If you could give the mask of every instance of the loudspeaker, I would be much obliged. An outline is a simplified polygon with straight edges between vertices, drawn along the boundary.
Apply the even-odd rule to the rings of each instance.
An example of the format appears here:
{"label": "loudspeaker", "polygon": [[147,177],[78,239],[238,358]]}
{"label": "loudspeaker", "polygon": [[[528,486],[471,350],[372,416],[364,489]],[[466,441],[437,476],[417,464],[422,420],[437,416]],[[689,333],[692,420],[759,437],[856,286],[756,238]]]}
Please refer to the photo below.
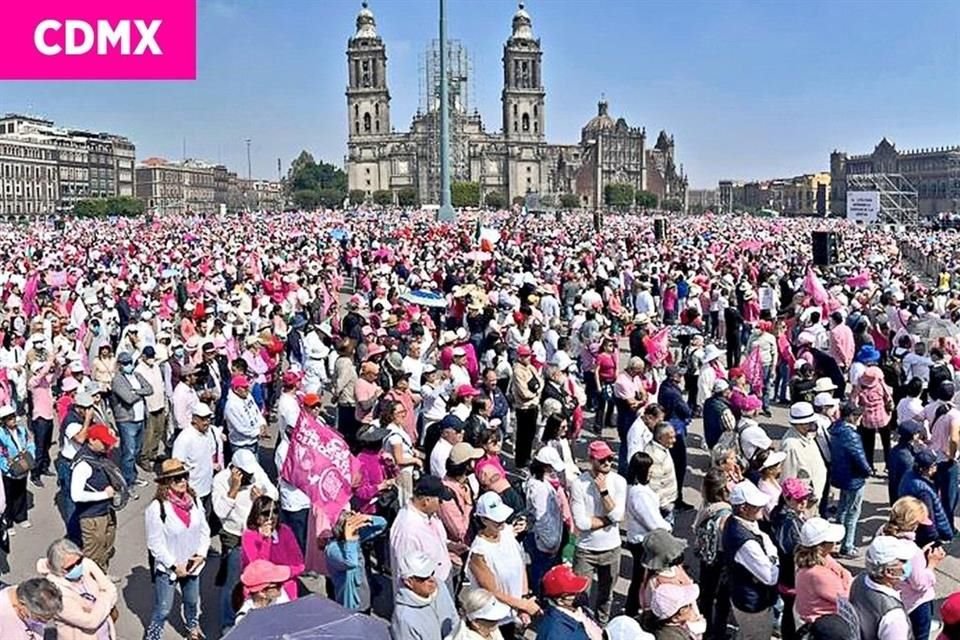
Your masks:
{"label": "loudspeaker", "polygon": [[839,233],[835,232],[816,231],[812,233],[812,242],[813,264],[819,266],[827,266],[839,262],[839,249],[842,238]]}
{"label": "loudspeaker", "polygon": [[659,242],[664,240],[667,233],[667,219],[660,217],[654,219],[654,230],[655,240]]}

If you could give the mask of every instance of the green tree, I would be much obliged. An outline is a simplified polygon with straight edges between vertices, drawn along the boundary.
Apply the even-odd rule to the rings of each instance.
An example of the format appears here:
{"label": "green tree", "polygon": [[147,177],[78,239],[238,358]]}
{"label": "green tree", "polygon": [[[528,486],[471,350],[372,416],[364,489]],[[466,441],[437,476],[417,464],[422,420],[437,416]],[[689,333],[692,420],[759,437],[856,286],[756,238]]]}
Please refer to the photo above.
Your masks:
{"label": "green tree", "polygon": [[293,201],[299,209],[311,210],[316,208],[320,201],[319,195],[317,191],[312,189],[302,189],[295,191],[292,195]]}
{"label": "green tree", "polygon": [[506,203],[506,199],[502,193],[498,191],[491,191],[485,195],[484,201],[486,207],[494,209],[503,209]]}
{"label": "green tree", "polygon": [[331,209],[340,208],[345,197],[343,191],[335,188],[320,188],[316,192],[318,203],[325,208]]}
{"label": "green tree", "polygon": [[564,209],[574,209],[580,207],[580,199],[577,195],[568,193],[560,194],[560,206]]}
{"label": "green tree", "polygon": [[664,200],[662,204],[662,208],[668,211],[678,212],[682,210],[683,208],[682,202],[676,198],[670,198]]}
{"label": "green tree", "polygon": [[355,189],[349,191],[349,200],[350,204],[355,205],[359,205],[364,203],[366,199],[366,194],[363,190]]}
{"label": "green tree", "polygon": [[526,197],[518,195],[513,198],[511,202],[513,206],[520,206],[520,207],[524,206],[526,202]]}
{"label": "green tree", "polygon": [[383,206],[387,206],[393,204],[393,193],[388,190],[378,190],[373,192],[373,201],[378,205]]}
{"label": "green tree", "polygon": [[657,196],[649,191],[637,191],[635,198],[637,207],[646,208],[655,208],[657,205]]}
{"label": "green tree", "polygon": [[474,207],[479,206],[480,194],[480,188],[478,182],[454,182],[451,186],[451,205],[458,208],[465,207]]}
{"label": "green tree", "polygon": [[415,207],[419,205],[419,200],[417,192],[414,188],[408,187],[403,187],[397,193],[397,197],[399,205],[405,207]]}
{"label": "green tree", "polygon": [[79,217],[102,217],[107,215],[106,202],[102,199],[85,199],[75,203],[73,209],[73,214]]}
{"label": "green tree", "polygon": [[604,195],[605,203],[609,206],[623,208],[631,206],[634,200],[634,190],[631,185],[623,183],[612,183],[606,185],[604,189]]}
{"label": "green tree", "polygon": [[74,205],[73,214],[79,217],[98,217],[113,216],[130,217],[142,215],[145,209],[144,203],[140,200],[132,197],[122,196],[123,197],[92,198],[79,201]]}
{"label": "green tree", "polygon": [[551,195],[546,195],[541,198],[541,205],[546,208],[555,208],[557,205],[557,200],[555,196]]}
{"label": "green tree", "polygon": [[324,189],[333,189],[341,193],[340,200],[347,196],[347,177],[344,171],[332,164],[322,161],[318,163],[310,153],[304,150],[291,163],[284,185],[290,195],[306,190],[317,191]]}

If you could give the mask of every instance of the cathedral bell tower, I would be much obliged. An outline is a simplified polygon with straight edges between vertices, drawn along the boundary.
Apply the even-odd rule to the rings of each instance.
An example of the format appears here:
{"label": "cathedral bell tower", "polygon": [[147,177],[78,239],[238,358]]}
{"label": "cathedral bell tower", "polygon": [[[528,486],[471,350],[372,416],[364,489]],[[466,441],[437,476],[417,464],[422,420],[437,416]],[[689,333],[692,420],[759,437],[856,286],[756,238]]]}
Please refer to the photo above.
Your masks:
{"label": "cathedral bell tower", "polygon": [[502,114],[503,133],[506,140],[531,142],[544,140],[544,91],[541,72],[542,56],[539,39],[534,38],[531,19],[521,2],[512,22],[512,34],[505,44],[503,54],[504,84],[502,94],[503,116]]}
{"label": "cathedral bell tower", "polygon": [[377,32],[373,14],[365,0],[356,20],[356,33],[348,42],[347,52],[348,66],[348,86],[346,92],[348,112],[349,137],[350,141],[358,141],[368,137],[389,134],[391,130],[389,110],[390,95],[387,87],[386,72],[387,57],[384,44]]}

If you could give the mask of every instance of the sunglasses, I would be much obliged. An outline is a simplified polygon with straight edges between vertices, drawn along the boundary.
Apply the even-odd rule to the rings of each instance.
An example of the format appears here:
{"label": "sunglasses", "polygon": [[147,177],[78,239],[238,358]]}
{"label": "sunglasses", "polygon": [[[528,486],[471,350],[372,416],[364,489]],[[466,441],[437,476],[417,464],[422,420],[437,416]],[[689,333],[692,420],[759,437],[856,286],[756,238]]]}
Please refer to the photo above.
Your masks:
{"label": "sunglasses", "polygon": [[84,557],[80,556],[77,560],[67,566],[63,567],[63,572],[68,573],[74,569],[78,566],[82,564]]}
{"label": "sunglasses", "polygon": [[613,457],[610,457],[602,459],[597,461],[601,464],[612,464],[614,459]]}
{"label": "sunglasses", "polygon": [[178,483],[182,481],[184,482],[188,481],[189,475],[184,473],[183,475],[179,475],[172,477],[169,481],[171,484]]}
{"label": "sunglasses", "polygon": [[277,515],[278,511],[274,508],[270,508],[272,509],[265,510],[260,513],[260,518],[271,518]]}

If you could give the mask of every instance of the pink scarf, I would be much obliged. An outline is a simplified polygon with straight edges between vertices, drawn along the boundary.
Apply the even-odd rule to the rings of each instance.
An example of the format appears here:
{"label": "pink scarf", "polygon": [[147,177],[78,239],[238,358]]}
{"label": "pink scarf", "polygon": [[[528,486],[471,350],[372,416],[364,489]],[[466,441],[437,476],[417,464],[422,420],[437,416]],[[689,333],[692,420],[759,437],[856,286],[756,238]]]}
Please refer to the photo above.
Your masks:
{"label": "pink scarf", "polygon": [[175,492],[169,492],[167,496],[167,500],[176,515],[184,524],[188,528],[190,527],[191,517],[191,512],[194,506],[194,502],[192,497],[188,492],[178,496]]}

